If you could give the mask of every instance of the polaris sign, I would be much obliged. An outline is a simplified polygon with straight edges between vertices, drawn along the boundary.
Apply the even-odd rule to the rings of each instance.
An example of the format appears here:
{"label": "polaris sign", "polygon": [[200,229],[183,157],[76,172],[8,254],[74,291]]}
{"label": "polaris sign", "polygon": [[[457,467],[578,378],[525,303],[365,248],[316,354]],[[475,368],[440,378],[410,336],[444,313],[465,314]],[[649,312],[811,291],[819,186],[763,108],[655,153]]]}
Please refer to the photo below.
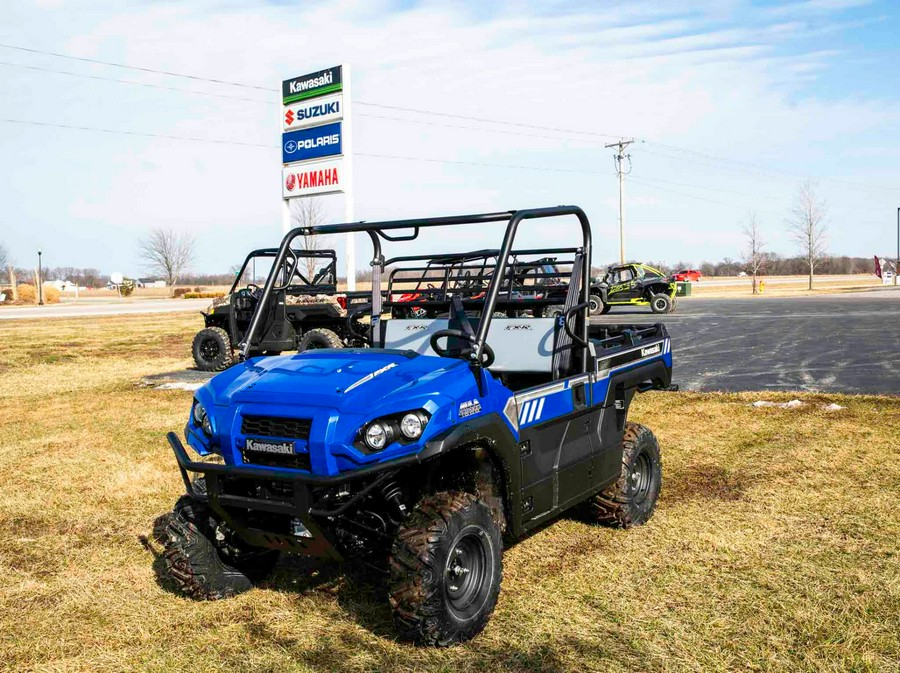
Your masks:
{"label": "polaris sign", "polygon": [[336,66],[287,80],[282,81],[283,104],[287,105],[295,102],[334,93],[342,90],[342,66]]}
{"label": "polaris sign", "polygon": [[342,154],[342,131],[340,122],[310,128],[282,134],[283,163],[286,164]]}
{"label": "polaris sign", "polygon": [[282,120],[284,132],[340,120],[343,115],[343,98],[342,94],[337,94],[293,104],[284,108]]}

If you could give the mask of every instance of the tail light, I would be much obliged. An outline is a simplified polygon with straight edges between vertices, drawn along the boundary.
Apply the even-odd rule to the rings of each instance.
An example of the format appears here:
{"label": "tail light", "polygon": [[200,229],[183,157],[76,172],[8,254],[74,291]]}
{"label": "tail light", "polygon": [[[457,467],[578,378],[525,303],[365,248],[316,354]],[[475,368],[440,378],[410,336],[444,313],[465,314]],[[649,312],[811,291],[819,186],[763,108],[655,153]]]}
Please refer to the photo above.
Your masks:
{"label": "tail light", "polygon": [[337,302],[342,309],[346,311],[347,305],[347,299],[346,295],[336,295],[335,297]]}

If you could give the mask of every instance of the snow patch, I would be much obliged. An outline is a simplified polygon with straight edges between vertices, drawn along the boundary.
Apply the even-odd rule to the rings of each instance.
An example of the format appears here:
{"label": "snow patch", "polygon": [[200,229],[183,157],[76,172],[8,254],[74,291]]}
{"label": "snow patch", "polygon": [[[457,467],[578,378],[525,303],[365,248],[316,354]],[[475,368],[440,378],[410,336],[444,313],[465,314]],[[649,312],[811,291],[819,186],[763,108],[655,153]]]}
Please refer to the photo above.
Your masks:
{"label": "snow patch", "polygon": [[751,406],[759,408],[766,407],[774,407],[792,409],[800,408],[806,406],[806,403],[796,399],[787,402],[779,403],[768,401],[757,401],[752,403]]}

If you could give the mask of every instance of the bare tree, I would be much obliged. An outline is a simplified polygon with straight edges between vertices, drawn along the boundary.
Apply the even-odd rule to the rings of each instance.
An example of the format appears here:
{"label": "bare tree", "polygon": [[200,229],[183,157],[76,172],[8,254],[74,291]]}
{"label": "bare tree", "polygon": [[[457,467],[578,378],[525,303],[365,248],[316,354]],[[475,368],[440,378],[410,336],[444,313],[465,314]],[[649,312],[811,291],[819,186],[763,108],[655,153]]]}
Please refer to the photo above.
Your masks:
{"label": "bare tree", "polygon": [[[294,226],[303,227],[311,227],[323,224],[325,220],[322,202],[319,198],[312,197],[310,198],[302,198],[293,200],[298,205],[291,209],[291,218]],[[305,250],[312,251],[325,250],[331,248],[331,236],[317,235],[303,235],[297,238]],[[304,260],[306,277],[311,281],[319,264],[315,258],[308,258]]]}
{"label": "bare tree", "polygon": [[826,249],[826,224],[827,206],[824,199],[820,198],[817,192],[817,185],[808,179],[799,188],[795,205],[787,222],[789,231],[792,237],[800,245],[801,256],[809,272],[809,282],[808,289],[813,290],[813,278],[817,264],[825,257]]}
{"label": "bare tree", "polygon": [[765,265],[767,259],[763,249],[765,244],[759,226],[757,213],[754,211],[750,211],[747,217],[747,221],[743,228],[746,243],[746,247],[744,251],[744,260],[748,271],[752,276],[752,292],[754,295],[758,294],[758,277],[759,273]]}
{"label": "bare tree", "polygon": [[10,256],[6,247],[0,244],[0,269],[4,269],[11,264],[11,260]]}
{"label": "bare tree", "polygon": [[196,241],[190,234],[177,232],[173,229],[164,229],[158,228],[151,230],[147,238],[140,240],[140,255],[149,271],[163,276],[169,287],[174,287],[178,280],[190,266],[194,260],[196,252]]}

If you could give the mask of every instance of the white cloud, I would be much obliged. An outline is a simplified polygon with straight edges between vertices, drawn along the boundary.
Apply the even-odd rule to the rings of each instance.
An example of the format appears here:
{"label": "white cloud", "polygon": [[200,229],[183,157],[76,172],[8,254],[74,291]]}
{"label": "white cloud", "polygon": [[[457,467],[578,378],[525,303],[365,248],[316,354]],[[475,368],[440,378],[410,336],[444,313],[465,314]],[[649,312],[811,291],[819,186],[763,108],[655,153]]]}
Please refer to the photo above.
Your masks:
{"label": "white cloud", "polygon": [[[897,176],[888,160],[849,166],[843,159],[863,138],[896,145],[897,102],[836,96],[818,100],[801,89],[825,74],[836,51],[793,41],[809,33],[809,26],[784,17],[836,9],[810,2],[770,19],[739,2],[709,10],[704,3],[659,7],[657,3],[627,3],[614,9],[547,12],[519,3],[499,7],[488,16],[446,4],[424,4],[402,12],[343,3],[295,6],[220,5],[205,3],[130,5],[113,15],[90,8],[17,9],[13,23],[0,28],[0,41],[274,88],[282,78],[340,61],[353,64],[354,99],[542,125],[637,136],[760,164],[759,174],[737,172],[687,154],[653,155],[651,146],[633,148],[635,176],[678,180],[716,189],[775,195],[761,204],[773,212],[786,211],[795,182],[770,173],[810,174],[884,183]],[[0,186],[0,236],[23,258],[39,238],[53,264],[136,267],[135,239],[152,226],[173,224],[194,232],[204,243],[200,266],[206,270],[225,270],[250,248],[275,244],[279,235],[279,106],[237,101],[2,67],[5,117],[271,145],[271,150],[1,124],[3,182]],[[555,139],[550,132],[417,115],[357,105],[355,149],[363,153],[579,170],[571,173],[358,157],[356,216],[371,219],[571,203],[584,206],[594,221],[598,262],[616,248],[616,183],[606,138],[582,136]],[[753,197],[697,191],[725,206],[632,184],[628,189],[629,250],[651,259],[737,257],[743,208],[755,205]],[[276,102],[276,93],[171,78],[0,50],[0,59]],[[853,224],[852,233],[833,226],[833,248],[862,255],[879,242],[875,216]],[[832,201],[872,208],[897,196],[823,182]],[[496,245],[494,233],[472,230],[461,241],[443,240],[443,250]],[[787,253],[790,246],[775,215],[768,217],[769,239]],[[329,213],[341,218],[340,199],[329,199]]]}

